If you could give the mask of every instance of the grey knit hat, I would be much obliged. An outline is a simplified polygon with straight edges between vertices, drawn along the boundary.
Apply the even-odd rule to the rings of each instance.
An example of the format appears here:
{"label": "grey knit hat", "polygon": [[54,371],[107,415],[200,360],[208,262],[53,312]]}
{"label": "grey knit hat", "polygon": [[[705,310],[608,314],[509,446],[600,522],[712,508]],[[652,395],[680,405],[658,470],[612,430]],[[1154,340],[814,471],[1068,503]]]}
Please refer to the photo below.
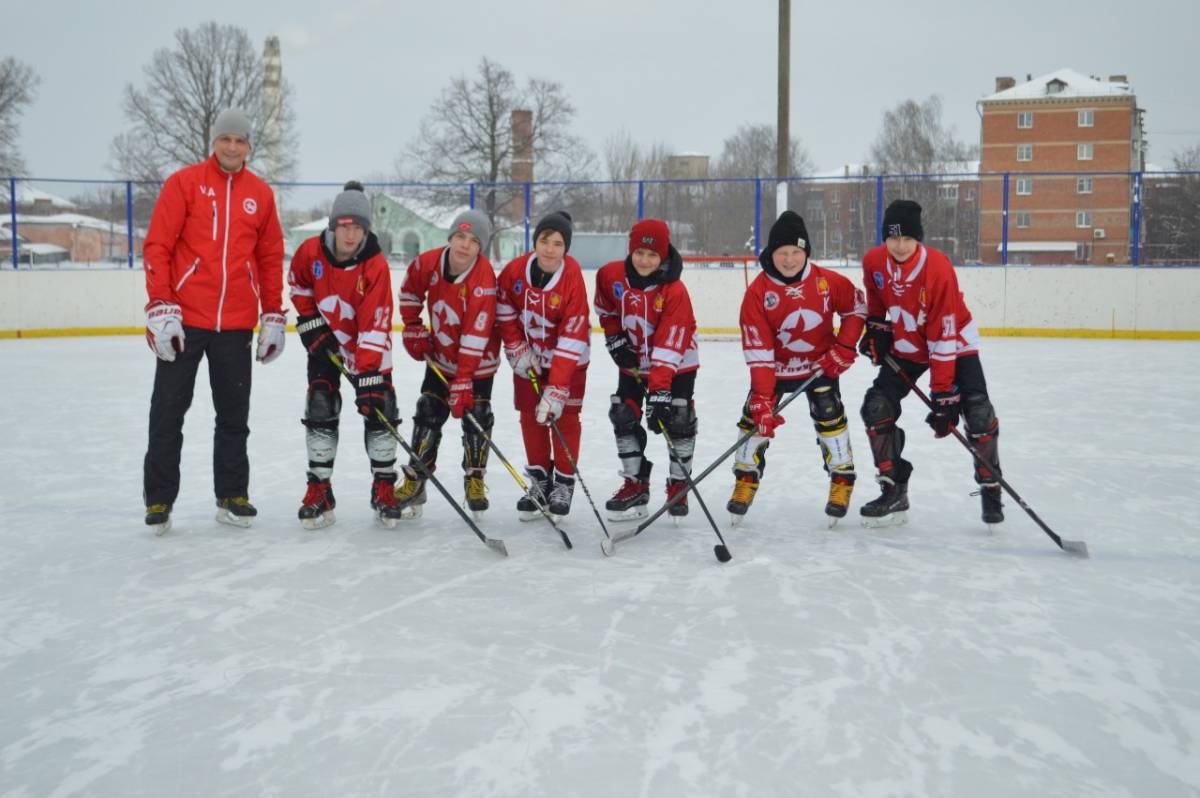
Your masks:
{"label": "grey knit hat", "polygon": [[251,126],[249,117],[246,113],[238,109],[226,109],[219,113],[213,125],[212,132],[212,140],[214,141],[222,135],[231,134],[240,136],[249,142],[251,138]]}
{"label": "grey knit hat", "polygon": [[361,226],[365,231],[369,231],[371,226],[372,205],[370,199],[366,195],[363,185],[356,181],[349,181],[344,186],[343,191],[338,194],[333,203],[329,219],[329,229],[333,230],[347,219]]}
{"label": "grey knit hat", "polygon": [[492,230],[490,222],[486,214],[476,209],[468,209],[457,215],[450,226],[448,233],[448,238],[453,236],[457,232],[464,232],[474,236],[479,240],[482,253],[487,253],[492,235]]}

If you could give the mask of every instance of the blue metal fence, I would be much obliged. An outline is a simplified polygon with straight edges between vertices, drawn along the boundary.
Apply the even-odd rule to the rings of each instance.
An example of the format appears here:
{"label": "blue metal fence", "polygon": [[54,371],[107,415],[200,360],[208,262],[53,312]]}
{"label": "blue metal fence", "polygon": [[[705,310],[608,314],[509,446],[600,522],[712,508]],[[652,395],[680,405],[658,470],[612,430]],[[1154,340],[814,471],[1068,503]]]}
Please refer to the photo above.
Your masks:
{"label": "blue metal fence", "polygon": [[[668,220],[678,249],[689,255],[742,257],[760,251],[775,213],[777,187],[787,184],[788,206],[805,217],[817,260],[853,262],[881,239],[881,220],[886,203],[903,196],[916,199],[924,205],[926,239],[961,263],[1200,264],[1200,234],[1195,219],[1200,209],[1200,172],[1021,172],[774,178],[659,179],[573,182],[370,183],[367,191],[392,198],[412,233],[396,230],[389,254],[407,255],[413,247],[422,246],[456,209],[466,206],[484,208],[514,249],[529,250],[533,223],[540,214],[563,207],[571,212],[578,236],[625,234],[634,220],[651,216]],[[133,182],[8,177],[6,183],[7,223],[0,223],[0,234],[8,233],[13,269],[56,261],[76,265],[136,268],[159,185]],[[296,182],[275,185],[285,228],[299,230],[325,213],[341,183]]]}

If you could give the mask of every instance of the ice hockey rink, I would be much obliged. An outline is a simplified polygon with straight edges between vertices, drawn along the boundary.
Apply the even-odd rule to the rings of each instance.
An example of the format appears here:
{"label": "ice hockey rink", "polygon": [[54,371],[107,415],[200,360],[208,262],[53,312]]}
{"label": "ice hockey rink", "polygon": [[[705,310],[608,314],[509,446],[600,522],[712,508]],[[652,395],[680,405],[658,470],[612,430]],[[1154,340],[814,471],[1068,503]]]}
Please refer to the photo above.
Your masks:
{"label": "ice hockey rink", "polygon": [[[1068,557],[1006,496],[1006,523],[990,532],[980,521],[969,456],[954,439],[934,440],[915,395],[905,402],[912,509],[907,527],[867,530],[858,525],[858,506],[878,494],[857,407],[874,370],[861,359],[842,381],[860,476],[848,519],[831,531],[823,514],[826,483],[804,402],[794,403],[769,453],[765,480],[743,527],[730,528],[724,508],[732,483],[727,463],[700,485],[734,556],[726,565],[713,558],[714,536],[697,505],[678,527],[664,518],[605,558],[601,531],[580,489],[565,527],[576,545],[568,552],[546,523],[516,521],[517,484],[494,457],[488,475],[492,507],[481,527],[508,544],[507,560],[484,547],[436,493],[422,518],[388,531],[373,522],[360,420],[347,405],[334,481],[339,523],[319,532],[301,530],[295,515],[304,487],[304,354],[293,335],[281,360],[255,369],[249,448],[258,521],[246,532],[213,522],[210,401],[203,368],[185,430],[182,489],[170,533],[157,539],[142,525],[141,469],[154,358],[139,337],[0,340],[4,517],[0,539],[0,795],[507,796],[1183,796],[1200,794],[1200,342],[987,338],[982,356],[1001,425],[1000,451],[1006,479],[1060,536],[1088,543],[1091,559]],[[704,341],[698,388],[698,471],[731,445],[748,378],[737,342]],[[581,474],[600,505],[620,481],[607,408],[616,373],[596,338],[585,410]],[[506,367],[496,384],[496,443],[516,465],[523,461]],[[420,367],[399,352],[397,386],[407,435]],[[460,442],[451,421],[437,473],[461,497]],[[661,439],[651,436],[656,503],[661,502],[666,459]]]}

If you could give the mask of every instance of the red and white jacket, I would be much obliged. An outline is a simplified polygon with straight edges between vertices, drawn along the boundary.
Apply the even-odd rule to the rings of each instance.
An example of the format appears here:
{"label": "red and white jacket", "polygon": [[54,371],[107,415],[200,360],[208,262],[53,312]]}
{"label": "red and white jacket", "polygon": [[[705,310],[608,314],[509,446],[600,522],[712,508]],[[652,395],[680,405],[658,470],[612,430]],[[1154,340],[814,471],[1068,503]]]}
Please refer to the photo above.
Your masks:
{"label": "red and white jacket", "polygon": [[[564,255],[564,262],[542,289],[531,286],[530,269],[536,257],[534,253],[527,253],[507,263],[498,279],[497,321],[504,344],[512,347],[524,340],[534,352],[546,386],[569,388],[574,371],[587,368],[590,357],[590,327],[588,302],[581,267],[573,258]],[[528,379],[525,374],[517,374],[519,378]]]}
{"label": "red and white jacket", "polygon": [[[863,294],[848,278],[808,260],[799,280],[786,284],[772,265],[765,265],[764,270],[748,287],[742,301],[740,323],[744,356],[750,368],[752,391],[768,396],[773,395],[777,380],[807,379],[814,372],[822,355],[836,342],[854,349],[863,330],[867,307]],[[840,330],[834,335],[834,314],[840,315]]]}
{"label": "red and white jacket", "polygon": [[421,309],[427,305],[432,331],[432,357],[440,369],[451,375],[479,379],[495,375],[499,362],[499,333],[495,330],[496,308],[496,279],[491,262],[481,254],[467,271],[449,280],[445,278],[448,247],[440,247],[420,254],[408,267],[399,294],[399,309],[405,327],[422,327]]}
{"label": "red and white jacket", "polygon": [[282,313],[283,239],[272,188],[246,168],[232,174],[222,171],[215,156],[175,172],[165,182],[154,208],[144,246],[145,274],[149,303],[166,302],[180,305],[185,326],[218,331],[255,328],[261,312]]}
{"label": "red and white jacket", "polygon": [[888,318],[891,322],[894,339],[892,352],[900,358],[930,365],[930,389],[941,392],[952,390],[955,374],[955,362],[958,357],[978,353],[980,341],[978,329],[963,299],[952,263],[942,252],[920,244],[906,263],[896,264],[882,244],[864,255],[863,264],[869,315]]}
{"label": "red and white jacket", "polygon": [[362,249],[351,261],[336,263],[324,240],[325,234],[305,240],[295,252],[288,275],[292,303],[300,317],[321,314],[337,339],[340,354],[349,372],[356,374],[377,370],[385,374],[392,370],[391,345],[392,310],[390,271],[373,232],[368,234]]}
{"label": "red and white jacket", "polygon": [[687,287],[681,280],[682,260],[673,247],[659,272],[646,279],[637,274],[628,259],[607,263],[597,273],[594,306],[606,336],[625,334],[639,355],[639,371],[648,375],[647,386],[650,391],[669,389],[675,374],[698,370],[699,362],[695,318]]}

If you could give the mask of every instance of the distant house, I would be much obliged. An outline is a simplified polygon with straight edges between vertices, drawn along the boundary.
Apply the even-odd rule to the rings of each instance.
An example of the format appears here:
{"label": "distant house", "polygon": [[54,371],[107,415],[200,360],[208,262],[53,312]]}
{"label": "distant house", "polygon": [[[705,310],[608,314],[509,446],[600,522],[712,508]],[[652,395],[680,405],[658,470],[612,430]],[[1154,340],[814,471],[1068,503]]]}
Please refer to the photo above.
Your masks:
{"label": "distant house", "polygon": [[[78,263],[113,262],[125,261],[128,257],[129,238],[127,228],[125,224],[76,213],[60,213],[44,215],[20,213],[16,215],[18,239],[33,245],[43,244],[57,246],[68,253],[68,260]],[[134,256],[140,257],[145,235],[145,230],[135,230],[133,241]],[[0,217],[0,226],[11,228],[11,220]]]}
{"label": "distant house", "polygon": [[[75,211],[78,207],[74,202],[45,191],[39,189],[25,181],[16,181],[16,204],[19,212],[40,215],[46,215],[64,211]],[[4,192],[4,198],[8,200],[8,192]]]}
{"label": "distant house", "polygon": [[[373,195],[373,227],[390,260],[408,263],[423,251],[444,245],[447,240],[451,224],[458,214],[468,209],[467,205],[449,208],[424,202],[417,199],[386,194]],[[524,251],[524,227],[501,229],[494,237],[489,257],[498,268]]]}

